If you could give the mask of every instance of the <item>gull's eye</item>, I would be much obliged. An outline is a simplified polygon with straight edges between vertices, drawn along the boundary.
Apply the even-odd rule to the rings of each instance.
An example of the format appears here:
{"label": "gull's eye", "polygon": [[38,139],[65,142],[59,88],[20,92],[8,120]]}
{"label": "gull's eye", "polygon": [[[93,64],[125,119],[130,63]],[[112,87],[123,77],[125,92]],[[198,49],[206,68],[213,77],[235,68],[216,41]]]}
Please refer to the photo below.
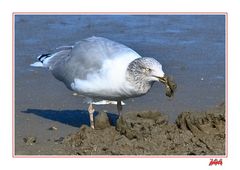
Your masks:
{"label": "gull's eye", "polygon": [[151,69],[149,68],[145,68],[142,70],[146,73],[152,72],[151,71]]}

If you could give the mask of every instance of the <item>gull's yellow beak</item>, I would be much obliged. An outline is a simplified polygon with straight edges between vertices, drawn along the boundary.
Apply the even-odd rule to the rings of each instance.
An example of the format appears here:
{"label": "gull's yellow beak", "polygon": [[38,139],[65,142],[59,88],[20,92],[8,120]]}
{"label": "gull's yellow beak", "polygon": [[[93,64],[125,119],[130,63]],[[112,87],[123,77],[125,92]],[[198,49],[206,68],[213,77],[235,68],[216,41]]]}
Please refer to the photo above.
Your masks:
{"label": "gull's yellow beak", "polygon": [[163,76],[165,77],[158,77],[160,82],[165,83],[163,84],[167,83],[168,79],[167,80],[167,76]]}

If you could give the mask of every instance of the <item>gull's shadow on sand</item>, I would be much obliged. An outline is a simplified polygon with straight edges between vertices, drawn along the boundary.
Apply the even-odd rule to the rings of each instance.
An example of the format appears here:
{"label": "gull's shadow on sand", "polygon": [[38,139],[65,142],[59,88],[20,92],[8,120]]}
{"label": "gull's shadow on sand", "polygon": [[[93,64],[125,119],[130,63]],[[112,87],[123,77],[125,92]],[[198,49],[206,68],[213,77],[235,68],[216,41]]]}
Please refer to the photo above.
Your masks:
{"label": "gull's shadow on sand", "polygon": [[[90,125],[89,116],[89,115],[88,111],[84,110],[51,110],[33,109],[28,109],[25,111],[21,111],[24,113],[30,114],[34,114],[41,117],[55,121],[56,121],[69,125],[76,127],[80,127],[83,125]],[[107,113],[107,115],[109,119],[111,125],[114,126],[116,125],[116,122],[119,116],[115,114],[111,113]],[[96,116],[98,113],[99,112],[94,112],[94,116]]]}

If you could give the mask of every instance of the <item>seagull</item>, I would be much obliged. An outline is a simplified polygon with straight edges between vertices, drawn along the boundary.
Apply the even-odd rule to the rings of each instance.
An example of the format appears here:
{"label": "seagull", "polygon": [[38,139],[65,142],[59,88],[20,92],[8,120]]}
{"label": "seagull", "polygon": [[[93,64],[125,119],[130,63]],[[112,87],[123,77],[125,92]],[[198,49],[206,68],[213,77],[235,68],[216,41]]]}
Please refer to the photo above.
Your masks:
{"label": "seagull", "polygon": [[117,106],[118,114],[120,115],[122,110],[123,100],[141,96],[147,93],[155,82],[161,82],[165,84],[166,88],[166,95],[171,98],[176,88],[176,84],[166,76],[162,69],[162,66],[156,59],[148,57],[142,57],[136,52],[130,48],[120,43],[101,37],[94,37],[87,38],[77,42],[72,46],[62,46],[57,48],[58,51],[52,54],[43,54],[37,57],[38,61],[30,65],[32,66],[48,68],[56,79],[64,83],[67,88],[75,93],[91,98],[88,109],[90,120],[90,125],[94,130],[94,119],[93,115],[94,111],[93,104],[97,104],[96,100],[104,100],[109,102],[99,102],[105,104],[116,104]]}

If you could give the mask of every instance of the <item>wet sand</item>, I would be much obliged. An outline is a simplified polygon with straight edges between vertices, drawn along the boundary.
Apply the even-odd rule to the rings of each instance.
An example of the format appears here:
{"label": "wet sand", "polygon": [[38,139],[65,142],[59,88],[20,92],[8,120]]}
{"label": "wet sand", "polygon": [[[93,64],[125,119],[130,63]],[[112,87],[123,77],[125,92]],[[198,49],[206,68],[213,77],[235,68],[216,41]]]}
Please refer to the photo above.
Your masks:
{"label": "wet sand", "polygon": [[65,150],[72,155],[225,155],[225,131],[224,104],[220,108],[210,111],[196,114],[189,112],[184,112],[179,115],[175,123],[169,123],[165,116],[159,112],[147,112],[131,113],[123,115],[117,120],[116,127],[111,126],[108,123],[108,117],[104,112],[97,116],[96,126],[97,130],[93,130],[87,126],[82,126],[78,132],[65,138],[62,143],[66,146]]}
{"label": "wet sand", "polygon": [[[40,54],[53,51],[56,47],[64,45],[70,45],[79,40],[93,35],[106,37],[110,39],[115,40],[127,45],[137,51],[140,55],[154,57],[163,64],[163,68],[166,73],[173,76],[178,86],[176,94],[173,99],[168,99],[164,94],[164,90],[163,86],[155,83],[150,92],[146,95],[139,98],[132,99],[125,101],[127,105],[124,108],[124,113],[139,113],[151,111],[155,113],[162,113],[167,120],[166,129],[170,127],[181,129],[178,125],[174,123],[182,112],[191,112],[191,115],[198,115],[198,112],[203,112],[225,101],[225,37],[224,16],[114,16],[22,16],[16,16],[15,29],[15,152],[17,155],[74,154],[84,154],[78,151],[65,150],[63,146],[67,147],[65,142],[69,134],[77,135],[85,129],[84,133],[93,134],[92,130],[83,125],[89,125],[89,120],[87,110],[87,106],[82,96],[73,96],[71,91],[67,90],[64,85],[56,80],[48,71],[43,69],[30,67],[29,64],[35,62],[37,56]],[[138,139],[128,139],[127,135],[122,133],[121,130],[115,130],[115,127],[111,127],[94,132],[96,138],[107,132],[122,136],[123,140],[138,141]],[[107,105],[105,106],[96,106],[96,110],[100,112],[106,110],[110,116],[113,124],[117,122],[116,106]],[[224,154],[224,150],[222,147],[221,152],[209,152],[204,151],[205,154]],[[160,151],[152,154],[177,154],[164,151]],[[87,146],[88,141],[93,139],[86,138],[83,146]],[[189,152],[179,151],[178,154],[189,154]],[[119,154],[127,154],[127,153],[116,151]],[[97,150],[94,154],[101,154]],[[145,154],[139,152],[131,154]],[[107,151],[102,154],[111,154]],[[151,154],[150,151],[146,151],[146,154]],[[128,142],[131,147],[133,144]],[[197,151],[196,154],[202,154]],[[194,135],[190,136],[191,140]]]}
{"label": "wet sand", "polygon": [[199,113],[185,112],[181,113],[176,120],[175,123],[170,123],[164,114],[157,112],[147,111],[149,112],[137,112],[124,114],[118,118],[104,112],[99,113],[95,118],[95,130],[86,125],[82,125],[77,131],[66,136],[55,138],[64,127],[59,128],[54,126],[45,129],[45,133],[51,133],[51,137],[45,141],[40,140],[34,136],[30,136],[23,138],[25,152],[21,154],[34,155],[38,154],[43,155],[225,155],[225,104],[220,104],[222,105],[208,111]]}

